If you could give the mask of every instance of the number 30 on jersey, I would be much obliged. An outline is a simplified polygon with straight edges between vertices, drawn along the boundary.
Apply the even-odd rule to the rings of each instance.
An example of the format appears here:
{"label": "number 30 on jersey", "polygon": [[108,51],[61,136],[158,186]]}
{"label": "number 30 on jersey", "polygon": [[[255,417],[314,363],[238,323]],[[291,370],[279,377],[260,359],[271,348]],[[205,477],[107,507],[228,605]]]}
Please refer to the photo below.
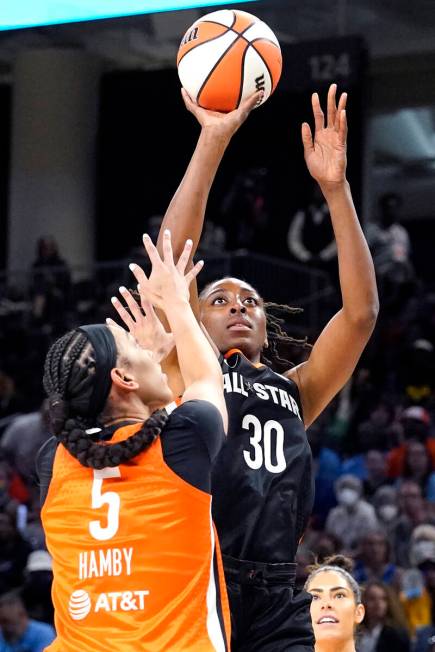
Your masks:
{"label": "number 30 on jersey", "polygon": [[251,434],[249,440],[250,450],[243,449],[243,454],[246,464],[252,469],[257,470],[264,466],[266,470],[272,473],[280,473],[284,471],[286,467],[286,462],[284,452],[284,430],[281,424],[274,420],[268,420],[263,426],[256,416],[249,414],[243,418],[242,426],[244,430],[248,430]]}

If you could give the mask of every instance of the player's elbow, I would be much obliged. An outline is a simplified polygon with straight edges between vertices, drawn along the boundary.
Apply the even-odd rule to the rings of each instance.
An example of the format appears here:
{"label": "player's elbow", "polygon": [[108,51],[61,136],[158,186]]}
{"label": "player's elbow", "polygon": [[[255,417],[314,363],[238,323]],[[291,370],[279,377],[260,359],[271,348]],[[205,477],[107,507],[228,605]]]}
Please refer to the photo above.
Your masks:
{"label": "player's elbow", "polygon": [[376,297],[358,310],[354,311],[351,317],[353,327],[360,333],[366,333],[370,335],[374,329],[377,319],[379,311],[379,303],[377,297]]}

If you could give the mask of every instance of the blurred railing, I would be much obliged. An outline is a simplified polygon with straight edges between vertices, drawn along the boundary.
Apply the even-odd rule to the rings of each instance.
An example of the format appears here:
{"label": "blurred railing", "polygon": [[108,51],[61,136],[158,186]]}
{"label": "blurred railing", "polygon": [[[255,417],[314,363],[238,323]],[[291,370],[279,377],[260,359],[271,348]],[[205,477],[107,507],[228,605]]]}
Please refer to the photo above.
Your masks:
{"label": "blurred railing", "polygon": [[[267,301],[301,307],[305,311],[297,321],[297,328],[315,333],[318,329],[331,315],[337,303],[337,293],[326,273],[309,267],[243,250],[214,256],[204,256],[206,263],[199,279],[199,286],[203,287],[207,283],[223,276],[234,276],[245,280],[254,286]],[[81,311],[81,306],[94,304],[98,306],[109,305],[110,297],[117,292],[119,285],[131,286],[133,278],[128,268],[128,263],[133,261],[143,266],[146,271],[149,262],[143,258],[132,258],[98,263],[91,266],[70,268],[72,280],[69,299],[71,309]],[[0,272],[0,317],[21,314],[24,320],[31,310],[33,279],[36,270],[29,271],[17,270],[10,272]],[[48,279],[56,277],[56,272],[62,269],[51,267],[46,269]],[[38,268],[37,274],[45,273],[43,268]]]}

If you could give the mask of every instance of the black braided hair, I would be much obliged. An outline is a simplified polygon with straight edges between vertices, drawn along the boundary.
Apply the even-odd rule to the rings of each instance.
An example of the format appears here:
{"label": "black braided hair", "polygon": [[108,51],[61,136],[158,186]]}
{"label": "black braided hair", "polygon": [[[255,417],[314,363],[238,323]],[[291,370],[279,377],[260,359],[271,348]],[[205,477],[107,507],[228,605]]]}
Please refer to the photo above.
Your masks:
{"label": "black braided hair", "polygon": [[[280,348],[290,345],[301,347],[305,349],[310,349],[311,345],[307,342],[307,337],[300,339],[295,338],[287,334],[283,327],[286,322],[286,317],[293,315],[302,313],[303,309],[296,307],[292,307],[286,304],[279,304],[272,302],[263,303],[266,316],[266,329],[268,341],[267,357],[264,350],[261,353],[261,361],[266,364],[272,367],[283,365],[287,366],[293,364],[282,357],[280,353]],[[283,318],[273,313],[279,313],[283,315]]]}
{"label": "black braided hair", "polygon": [[[296,307],[292,307],[286,304],[279,304],[272,302],[264,302],[264,310],[266,317],[266,328],[268,343],[267,355],[264,350],[261,353],[261,362],[273,368],[278,368],[292,366],[291,362],[281,356],[280,349],[285,349],[290,345],[295,346],[310,350],[311,346],[307,341],[307,337],[300,339],[294,338],[286,333],[282,325],[286,323],[286,317],[293,315],[302,313],[304,309]],[[199,295],[200,300],[204,299],[209,289],[217,281],[215,280],[207,284],[202,290]],[[251,287],[259,294],[252,285]],[[285,316],[278,316],[280,314]]]}
{"label": "black braided hair", "polygon": [[51,427],[54,434],[65,447],[82,465],[96,469],[115,466],[128,461],[147,449],[159,435],[167,421],[168,415],[165,410],[158,410],[150,416],[139,431],[122,442],[112,444],[102,441],[97,442],[85,431],[94,426],[100,425],[99,421],[89,417],[90,402],[95,378],[95,353],[91,344],[83,332],[76,330],[68,333],[54,342],[47,354],[45,362],[43,384],[48,397]]}

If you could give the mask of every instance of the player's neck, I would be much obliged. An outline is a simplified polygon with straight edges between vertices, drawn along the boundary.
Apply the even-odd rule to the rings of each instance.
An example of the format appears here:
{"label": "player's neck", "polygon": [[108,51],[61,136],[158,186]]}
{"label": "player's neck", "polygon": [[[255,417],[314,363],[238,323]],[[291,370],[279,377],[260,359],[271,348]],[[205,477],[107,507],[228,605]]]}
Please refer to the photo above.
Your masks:
{"label": "player's neck", "polygon": [[315,644],[315,652],[356,652],[355,644],[354,640],[350,640],[345,642],[339,642],[332,640],[328,641],[324,641]]}

